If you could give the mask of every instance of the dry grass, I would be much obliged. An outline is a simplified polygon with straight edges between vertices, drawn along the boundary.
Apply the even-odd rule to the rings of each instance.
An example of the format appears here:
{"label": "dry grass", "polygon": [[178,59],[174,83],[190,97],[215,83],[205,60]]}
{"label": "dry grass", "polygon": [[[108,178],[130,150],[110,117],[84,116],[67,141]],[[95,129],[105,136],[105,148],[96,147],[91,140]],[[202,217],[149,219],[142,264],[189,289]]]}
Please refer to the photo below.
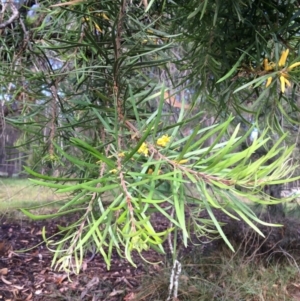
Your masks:
{"label": "dry grass", "polygon": [[[218,253],[211,257],[203,257],[199,256],[199,252],[195,249],[195,253],[181,259],[182,271],[179,279],[178,300],[183,301],[239,301],[243,300],[252,301],[295,301],[300,300],[300,293],[299,270],[297,266],[286,261],[274,262],[270,264],[257,260],[248,261],[245,257],[239,254],[231,255]],[[155,275],[145,277],[142,285],[136,295],[134,301],[151,301],[166,300],[168,295],[168,288],[171,268],[168,268]]]}

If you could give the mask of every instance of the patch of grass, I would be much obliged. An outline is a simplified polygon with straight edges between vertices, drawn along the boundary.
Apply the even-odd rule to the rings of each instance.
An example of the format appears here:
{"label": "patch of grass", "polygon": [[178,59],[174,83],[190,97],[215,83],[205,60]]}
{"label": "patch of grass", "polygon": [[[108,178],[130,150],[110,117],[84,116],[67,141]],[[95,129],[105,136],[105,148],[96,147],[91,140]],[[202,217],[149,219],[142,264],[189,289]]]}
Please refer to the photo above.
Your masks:
{"label": "patch of grass", "polygon": [[16,209],[23,208],[28,208],[56,201],[62,200],[67,196],[62,194],[58,194],[52,189],[46,187],[42,187],[34,185],[27,179],[0,179],[0,211],[3,212]]}
{"label": "patch of grass", "polygon": [[[300,300],[300,292],[299,269],[296,265],[284,260],[267,264],[261,260],[256,259],[249,261],[246,257],[239,254],[230,255],[222,253],[211,257],[199,257],[199,251],[195,250],[192,254],[187,256],[181,260],[182,266],[182,271],[179,279],[178,300],[183,301],[257,301],[293,301]],[[153,275],[145,277],[139,291],[136,295],[136,301],[151,301],[166,300],[168,296],[169,283],[171,267]]]}

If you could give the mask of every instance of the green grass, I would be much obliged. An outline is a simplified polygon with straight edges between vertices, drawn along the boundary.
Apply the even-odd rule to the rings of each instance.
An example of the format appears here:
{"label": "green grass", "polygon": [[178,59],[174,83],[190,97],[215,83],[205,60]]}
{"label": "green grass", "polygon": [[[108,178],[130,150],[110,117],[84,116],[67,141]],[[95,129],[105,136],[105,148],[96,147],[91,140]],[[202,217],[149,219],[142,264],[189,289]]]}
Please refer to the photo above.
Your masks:
{"label": "green grass", "polygon": [[62,194],[58,194],[52,189],[46,187],[42,187],[34,185],[27,179],[8,179],[0,178],[0,212],[4,212],[21,208],[28,208],[56,201],[62,200],[67,196]]}

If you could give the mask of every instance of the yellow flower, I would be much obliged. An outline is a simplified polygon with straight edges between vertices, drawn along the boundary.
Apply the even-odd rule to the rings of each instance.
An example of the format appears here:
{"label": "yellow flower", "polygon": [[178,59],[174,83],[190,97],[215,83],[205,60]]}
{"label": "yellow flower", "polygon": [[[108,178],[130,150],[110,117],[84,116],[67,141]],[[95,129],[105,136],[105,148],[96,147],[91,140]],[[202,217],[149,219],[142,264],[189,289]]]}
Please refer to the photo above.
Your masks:
{"label": "yellow flower", "polygon": [[288,70],[289,71],[295,68],[296,67],[300,66],[300,62],[297,62],[293,64],[287,68]]}
{"label": "yellow flower", "polygon": [[[148,171],[147,169],[147,174],[150,175],[152,175],[153,174],[155,170],[153,168],[149,167]],[[162,172],[160,168],[157,172],[157,175],[160,175]]]}
{"label": "yellow flower", "polygon": [[122,152],[118,154],[118,157],[122,157],[121,158],[125,157],[125,153],[123,152]]}
{"label": "yellow flower", "polygon": [[264,71],[273,71],[275,69],[276,65],[274,62],[269,62],[267,58],[265,58],[263,62]]}
{"label": "yellow flower", "polygon": [[[289,53],[289,49],[287,49],[282,51],[281,56],[277,64],[278,68],[282,68],[277,73],[278,79],[279,77],[281,92],[283,93],[285,92],[286,86],[291,87],[291,82],[287,79],[289,78],[289,74],[288,72],[297,67],[300,66],[300,62],[293,63],[293,64],[287,67],[285,67],[287,59]],[[267,71],[274,71],[276,66],[273,62],[268,62],[268,59],[264,59],[263,64],[264,70]],[[266,83],[266,87],[270,86],[272,82],[273,78],[269,76]]]}
{"label": "yellow flower", "polygon": [[285,91],[285,86],[287,85],[289,88],[291,85],[290,81],[286,79],[285,75],[281,75],[280,78],[281,88],[281,92],[284,93]]}
{"label": "yellow flower", "polygon": [[278,67],[284,67],[286,62],[287,57],[289,53],[289,49],[287,49],[283,51],[282,52],[280,59],[278,63]]}
{"label": "yellow flower", "polygon": [[138,153],[143,154],[146,156],[148,156],[149,151],[146,143],[144,141],[138,150]]}
{"label": "yellow flower", "polygon": [[266,85],[267,88],[271,83],[272,81],[272,77],[268,77]]}
{"label": "yellow flower", "polygon": [[157,145],[160,146],[165,147],[170,140],[172,138],[167,135],[163,135],[162,137],[157,140]]}
{"label": "yellow flower", "polygon": [[117,173],[117,169],[113,169],[109,171],[109,172],[113,174]]}
{"label": "yellow flower", "polygon": [[147,174],[151,174],[149,175],[153,174],[153,171],[155,171],[151,168],[150,167],[147,171]]}
{"label": "yellow flower", "polygon": [[108,16],[103,12],[96,15],[99,16],[106,20],[110,20]]}

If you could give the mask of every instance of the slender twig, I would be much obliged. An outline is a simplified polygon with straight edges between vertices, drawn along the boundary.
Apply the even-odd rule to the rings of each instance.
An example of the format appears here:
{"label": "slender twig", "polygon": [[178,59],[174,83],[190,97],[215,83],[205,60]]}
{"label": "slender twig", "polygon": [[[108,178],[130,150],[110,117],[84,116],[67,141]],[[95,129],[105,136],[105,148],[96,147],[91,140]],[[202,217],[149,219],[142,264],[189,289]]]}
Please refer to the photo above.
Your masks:
{"label": "slender twig", "polygon": [[119,155],[117,159],[118,168],[120,172],[119,176],[120,178],[120,183],[124,193],[125,193],[126,199],[127,204],[130,216],[131,224],[131,229],[134,233],[136,230],[135,223],[134,212],[133,207],[131,201],[131,195],[127,189],[123,172],[121,171],[122,167],[121,157],[120,159]]}
{"label": "slender twig", "polygon": [[50,126],[51,127],[49,141],[49,152],[50,158],[53,158],[54,154],[54,147],[53,142],[55,137],[56,127],[57,109],[57,100],[58,96],[57,89],[53,84],[50,89],[52,94],[52,108]]}
{"label": "slender twig", "polygon": [[178,289],[179,277],[181,273],[181,263],[177,260],[175,260],[173,266],[170,278],[169,293],[168,297],[166,300],[166,301],[173,300],[179,300],[177,299],[178,295]]}
{"label": "slender twig", "polygon": [[[120,84],[120,76],[119,71],[120,65],[119,60],[121,56],[121,42],[123,30],[123,26],[126,6],[126,1],[128,0],[122,0],[121,2],[120,9],[118,17],[116,32],[115,45],[116,45],[114,50],[115,54],[115,62],[116,68],[115,68],[113,84],[113,89],[114,97],[116,101],[117,113],[120,124],[124,123],[124,101],[120,96],[120,92],[119,88]],[[120,150],[122,144],[122,140],[120,137],[119,142],[119,148]]]}
{"label": "slender twig", "polygon": [[285,255],[287,259],[290,263],[290,259],[291,259],[297,268],[298,272],[299,273],[300,273],[300,269],[295,258],[290,254],[284,250],[280,247],[280,250],[282,251],[277,251],[272,253],[269,257],[272,255],[274,255],[276,253],[280,253],[284,255],[284,257]]}
{"label": "slender twig", "polygon": [[[175,255],[174,254],[174,250],[172,242],[172,239],[171,232],[169,232],[168,237],[168,241],[169,247],[171,254]],[[171,217],[174,218],[174,211],[175,211],[174,207],[173,207],[170,214]],[[173,225],[173,223],[170,219],[169,228],[170,229],[171,229]]]}
{"label": "slender twig", "polygon": [[[0,23],[0,29],[2,29],[8,26],[14,22],[14,20],[16,20],[19,16],[19,12],[15,5],[14,4],[10,2],[9,4],[11,9],[12,13],[11,17],[6,21],[2,23]],[[3,14],[6,8],[6,6],[4,6],[1,13]]]}

